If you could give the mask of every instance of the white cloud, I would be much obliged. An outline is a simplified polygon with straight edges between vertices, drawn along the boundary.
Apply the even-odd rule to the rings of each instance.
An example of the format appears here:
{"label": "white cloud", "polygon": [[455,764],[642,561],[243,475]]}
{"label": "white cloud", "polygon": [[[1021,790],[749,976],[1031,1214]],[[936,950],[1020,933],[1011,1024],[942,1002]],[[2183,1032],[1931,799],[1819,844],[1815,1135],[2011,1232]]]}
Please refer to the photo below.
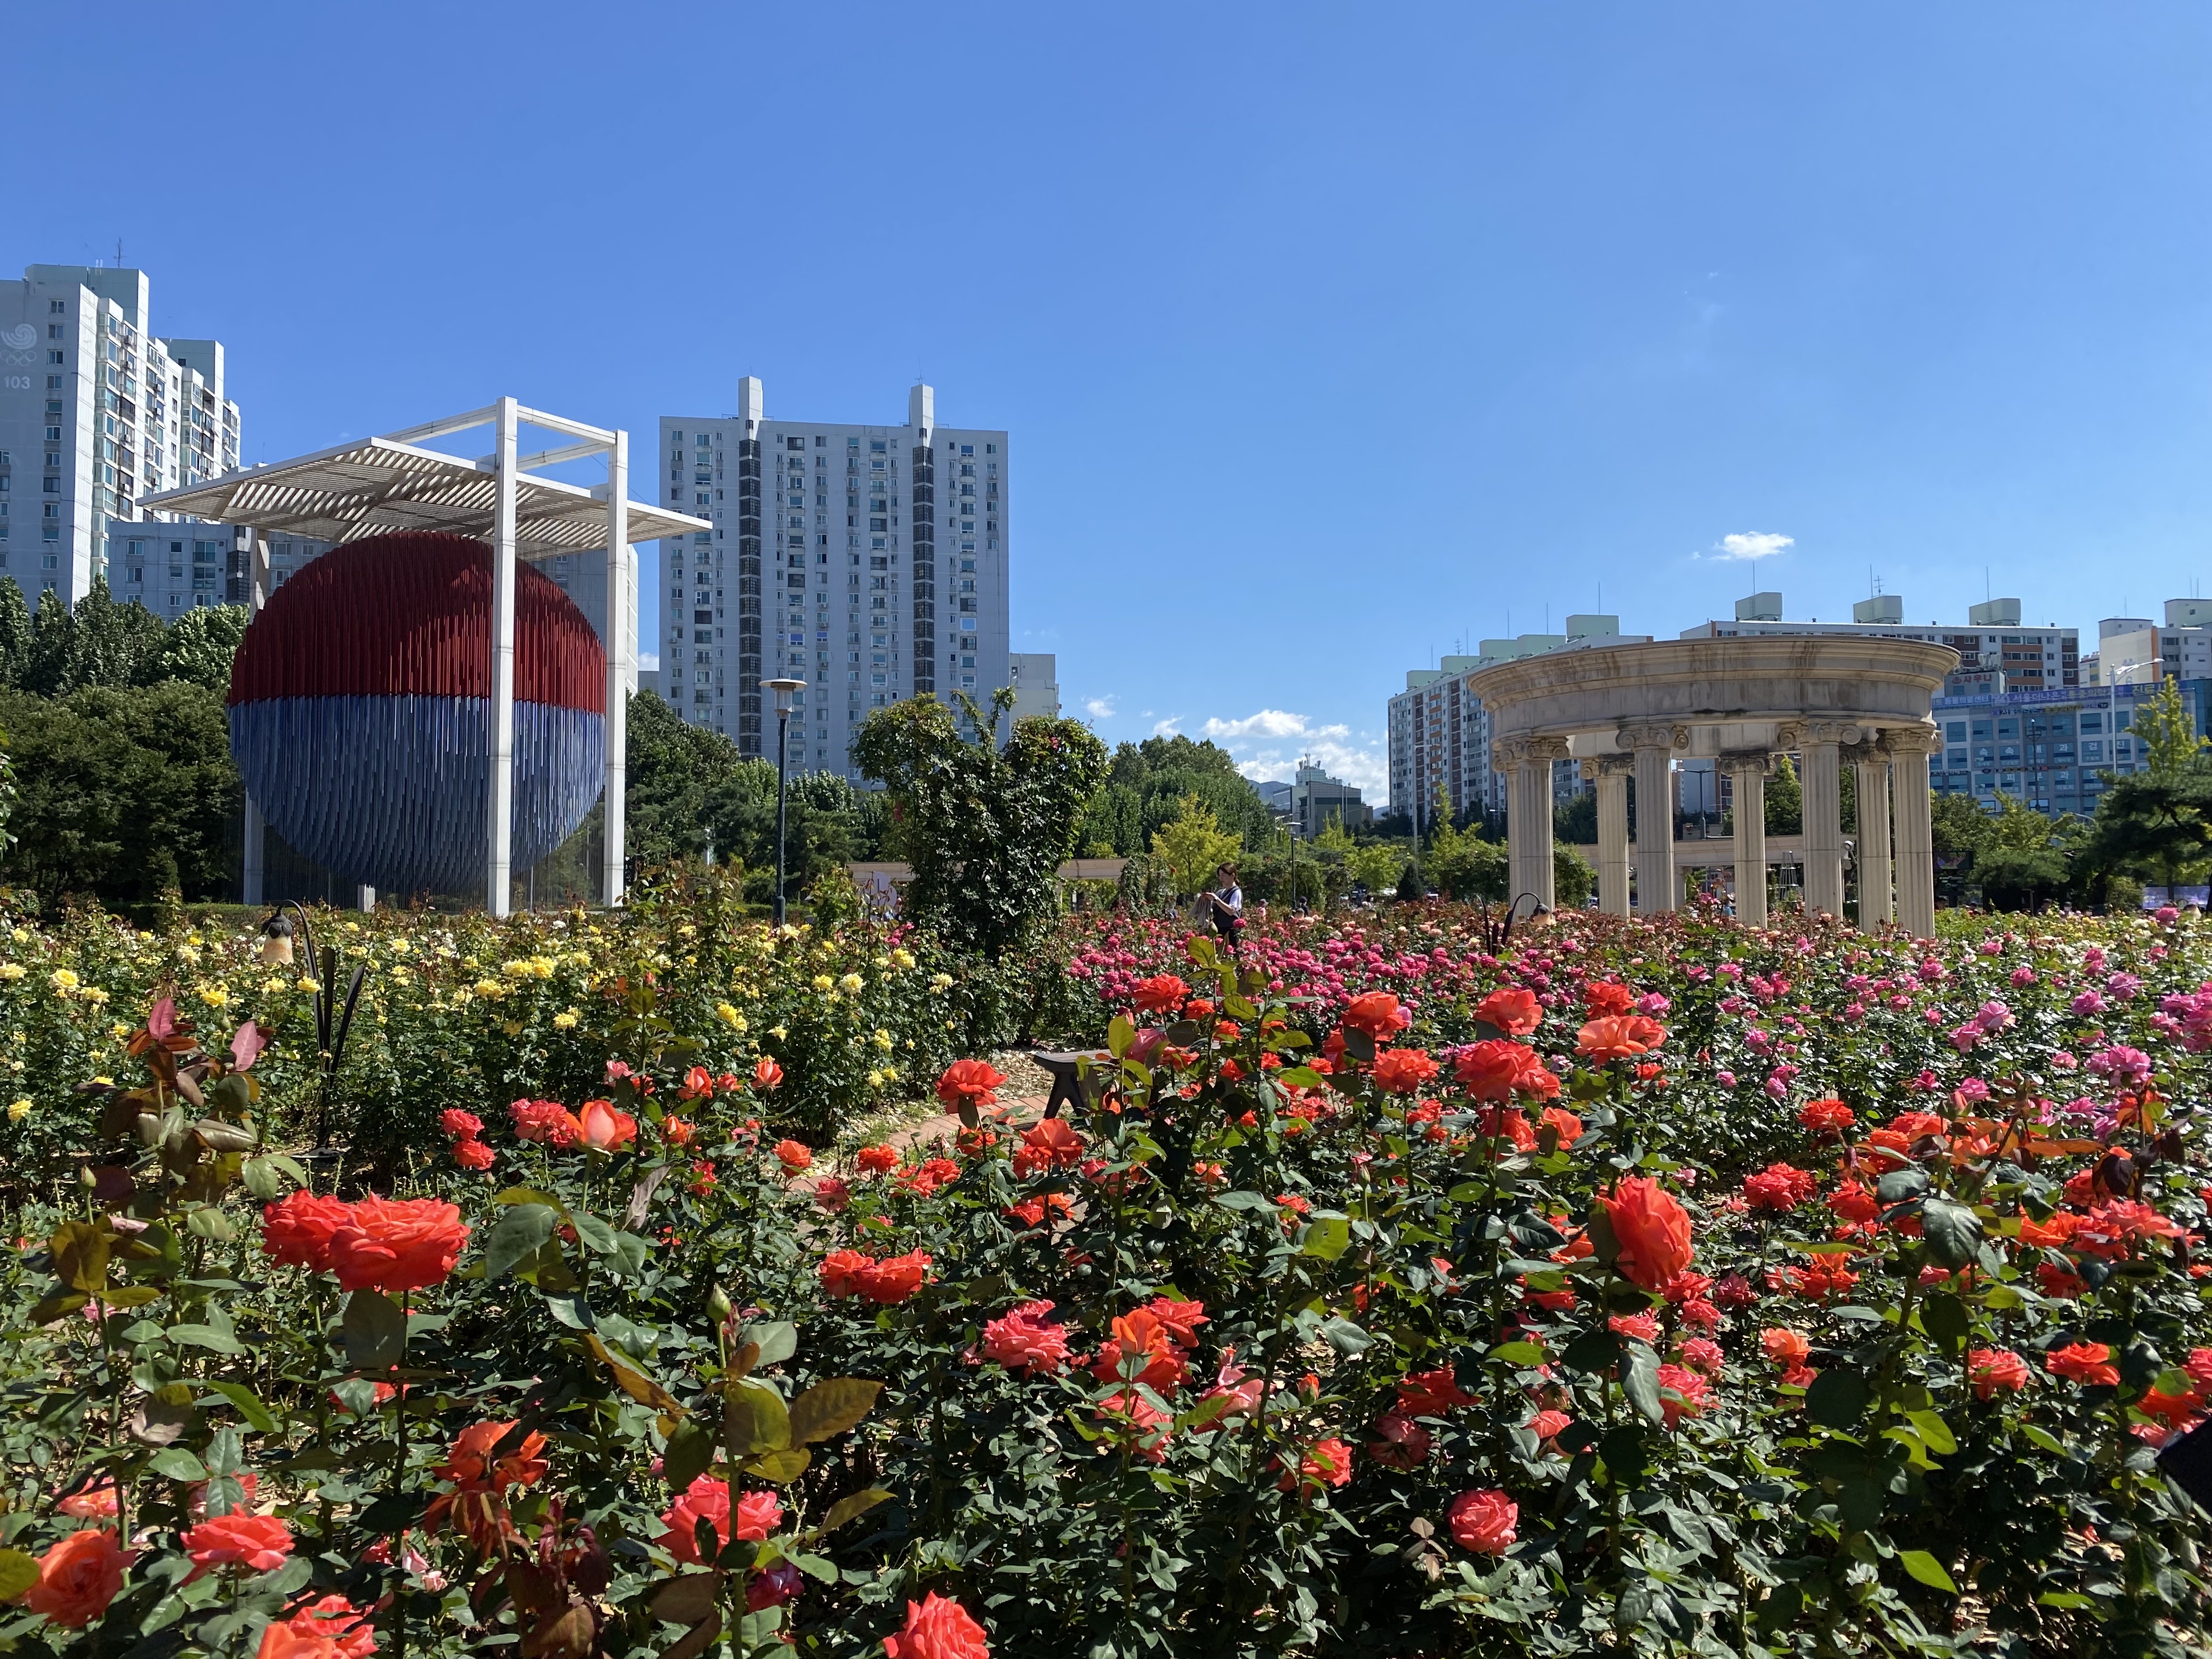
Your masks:
{"label": "white cloud", "polygon": [[1155,737],[1168,737],[1176,735],[1182,716],[1170,716],[1158,721],[1152,728],[1152,735]]}
{"label": "white cloud", "polygon": [[657,653],[640,652],[638,658],[638,668],[642,672],[657,672],[659,666],[659,659]]}
{"label": "white cloud", "polygon": [[1718,550],[1698,556],[1714,562],[1746,562],[1776,556],[1794,545],[1794,538],[1773,532],[1744,532],[1727,534],[1722,538]]}
{"label": "white cloud", "polygon": [[1103,720],[1113,717],[1115,712],[1114,696],[1110,694],[1105,696],[1093,698],[1087,701],[1085,705],[1087,711],[1093,718]]}
{"label": "white cloud", "polygon": [[[1310,717],[1289,711],[1265,709],[1239,720],[1207,719],[1200,733],[1226,748],[1236,759],[1241,774],[1255,781],[1288,781],[1301,760],[1310,760],[1344,781],[1358,786],[1378,804],[1388,781],[1387,760],[1377,744],[1359,742],[1346,724],[1316,724]],[[1284,744],[1283,739],[1297,739],[1295,744]]]}

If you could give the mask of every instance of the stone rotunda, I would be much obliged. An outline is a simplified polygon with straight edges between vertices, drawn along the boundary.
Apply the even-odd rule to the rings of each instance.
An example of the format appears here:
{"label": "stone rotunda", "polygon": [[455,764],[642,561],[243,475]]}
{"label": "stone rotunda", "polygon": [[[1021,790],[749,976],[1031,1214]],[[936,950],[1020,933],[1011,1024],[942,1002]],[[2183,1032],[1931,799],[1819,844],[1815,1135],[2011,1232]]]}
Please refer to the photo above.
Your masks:
{"label": "stone rotunda", "polygon": [[[1949,648],[1912,641],[1836,635],[1765,635],[1620,645],[1526,657],[1474,674],[1468,682],[1491,714],[1494,768],[1507,775],[1509,852],[1513,897],[1553,905],[1553,766],[1575,759],[1596,788],[1600,908],[1621,915],[1638,912],[1675,908],[1680,891],[1673,831],[1672,768],[1676,758],[1711,758],[1733,783],[1736,915],[1749,925],[1766,921],[1765,781],[1784,752],[1802,757],[1804,896],[1808,910],[1842,916],[1846,892],[1839,769],[1847,762],[1856,768],[1859,917],[1863,927],[1894,920],[1916,937],[1933,936],[1935,905],[1929,758],[1941,745],[1930,702],[1960,659]],[[1662,811],[1642,811],[1632,850],[1628,833],[1627,779],[1634,777],[1638,801],[1663,803]]]}

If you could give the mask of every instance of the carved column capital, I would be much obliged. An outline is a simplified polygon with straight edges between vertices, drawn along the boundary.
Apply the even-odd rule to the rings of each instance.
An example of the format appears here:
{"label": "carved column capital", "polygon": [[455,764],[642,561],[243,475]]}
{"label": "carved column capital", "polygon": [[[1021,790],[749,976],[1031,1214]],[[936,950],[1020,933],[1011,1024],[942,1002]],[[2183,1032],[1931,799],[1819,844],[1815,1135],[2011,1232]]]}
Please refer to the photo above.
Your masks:
{"label": "carved column capital", "polygon": [[1500,738],[1493,739],[1492,745],[1492,769],[1500,772],[1511,772],[1521,758],[1522,740],[1516,738]]}
{"label": "carved column capital", "polygon": [[1623,726],[1615,732],[1615,742],[1620,748],[1629,750],[1666,749],[1669,750],[1686,749],[1690,742],[1687,726],[1654,723]]}
{"label": "carved column capital", "polygon": [[1825,720],[1815,720],[1806,722],[1804,727],[1804,740],[1817,743],[1850,744],[1857,742],[1861,735],[1861,728],[1857,723]]}
{"label": "carved column capital", "polygon": [[1633,775],[1633,757],[1630,755],[1607,754],[1584,759],[1581,764],[1581,775],[1584,781],[1594,781],[1611,777],[1628,777]]}
{"label": "carved column capital", "polygon": [[1717,764],[1720,770],[1731,775],[1754,772],[1763,776],[1771,776],[1776,770],[1774,752],[1763,749],[1724,751],[1717,758]]}
{"label": "carved column capital", "polygon": [[1886,763],[1887,757],[1881,745],[1878,734],[1869,733],[1863,740],[1847,744],[1840,750],[1841,759],[1847,763],[1863,765]]}
{"label": "carved column capital", "polygon": [[1881,741],[1882,749],[1891,756],[1933,754],[1942,748],[1942,733],[1931,724],[1895,727],[1884,732]]}
{"label": "carved column capital", "polygon": [[1801,720],[1784,720],[1778,724],[1775,747],[1778,750],[1786,751],[1798,749],[1803,742],[1807,723]]}
{"label": "carved column capital", "polygon": [[1522,739],[1523,759],[1534,762],[1556,762],[1571,757],[1567,738],[1557,737],[1532,737]]}

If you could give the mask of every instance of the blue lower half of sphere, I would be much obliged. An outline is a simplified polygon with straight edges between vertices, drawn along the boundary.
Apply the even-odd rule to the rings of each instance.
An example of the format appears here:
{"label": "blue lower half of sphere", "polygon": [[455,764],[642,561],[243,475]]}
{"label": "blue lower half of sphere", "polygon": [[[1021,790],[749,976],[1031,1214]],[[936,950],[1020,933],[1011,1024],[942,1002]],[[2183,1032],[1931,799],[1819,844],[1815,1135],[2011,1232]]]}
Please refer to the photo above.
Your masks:
{"label": "blue lower half of sphere", "polygon": [[[488,871],[489,704],[486,699],[412,696],[344,696],[253,701],[229,708],[231,748],[247,792],[286,842],[349,884],[367,884],[399,897],[421,892],[481,896]],[[510,869],[519,877],[574,833],[601,792],[605,779],[605,721],[599,714],[521,701],[514,705],[514,757]]]}

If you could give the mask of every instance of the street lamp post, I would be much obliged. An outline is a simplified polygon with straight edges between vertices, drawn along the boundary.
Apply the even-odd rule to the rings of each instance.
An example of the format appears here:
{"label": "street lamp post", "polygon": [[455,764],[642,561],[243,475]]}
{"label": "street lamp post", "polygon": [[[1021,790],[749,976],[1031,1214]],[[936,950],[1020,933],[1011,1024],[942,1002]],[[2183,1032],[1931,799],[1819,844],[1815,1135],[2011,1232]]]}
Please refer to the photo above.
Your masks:
{"label": "street lamp post", "polygon": [[780,927],[786,920],[785,870],[787,727],[795,693],[805,690],[806,683],[799,679],[780,678],[763,681],[762,685],[774,694],[775,712],[778,722],[778,798],[775,839],[775,883],[774,900],[774,921]]}

